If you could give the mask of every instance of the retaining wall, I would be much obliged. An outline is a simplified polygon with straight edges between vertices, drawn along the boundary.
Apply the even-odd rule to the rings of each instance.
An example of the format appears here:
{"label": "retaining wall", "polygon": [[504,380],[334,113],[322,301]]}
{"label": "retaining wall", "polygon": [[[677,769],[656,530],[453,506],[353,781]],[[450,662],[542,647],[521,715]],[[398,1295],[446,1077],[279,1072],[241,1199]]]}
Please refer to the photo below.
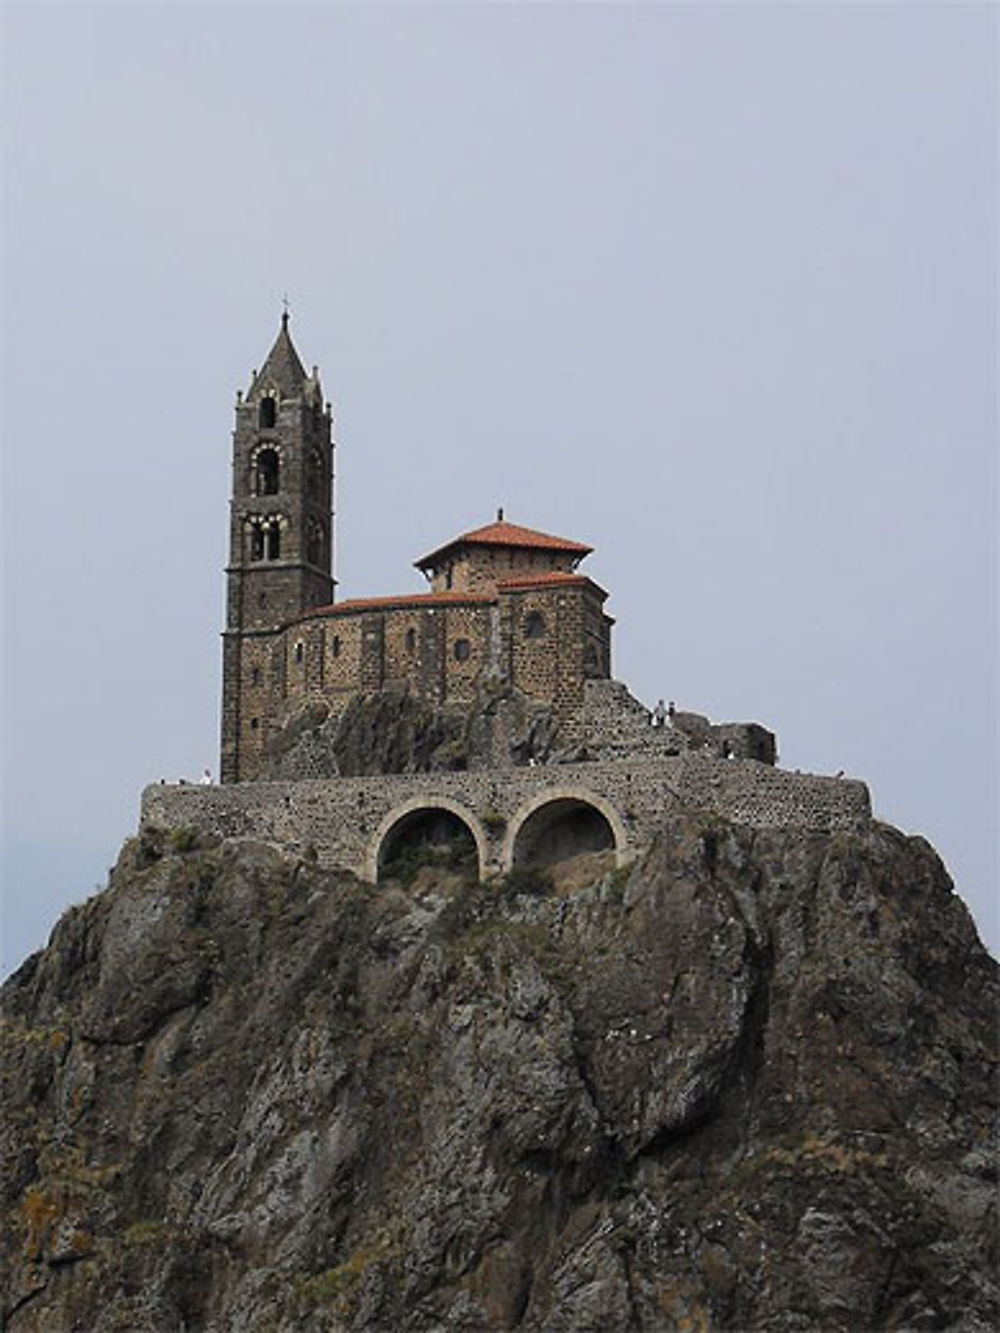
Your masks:
{"label": "retaining wall", "polygon": [[789,773],[752,760],[721,760],[695,752],[669,758],[526,767],[454,773],[432,773],[204,786],[160,784],[146,787],[141,799],[141,825],[171,829],[189,828],[230,837],[253,837],[301,852],[313,847],[322,865],[346,868],[374,882],[382,842],[399,817],[417,808],[441,806],[464,818],[477,840],[483,879],[509,870],[516,855],[518,830],[530,814],[548,800],[581,800],[601,809],[611,826],[620,865],[647,846],[673,810],[684,807],[715,814],[754,828],[851,828],[871,817],[868,787],[859,781]]}

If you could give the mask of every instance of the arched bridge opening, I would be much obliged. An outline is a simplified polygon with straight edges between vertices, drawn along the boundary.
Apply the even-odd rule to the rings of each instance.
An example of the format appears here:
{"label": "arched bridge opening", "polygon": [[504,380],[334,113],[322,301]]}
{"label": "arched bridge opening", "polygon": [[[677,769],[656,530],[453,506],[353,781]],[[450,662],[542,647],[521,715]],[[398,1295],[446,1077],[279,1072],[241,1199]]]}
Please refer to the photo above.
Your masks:
{"label": "arched bridge opening", "polygon": [[609,804],[589,794],[564,793],[543,795],[518,814],[510,829],[504,862],[510,868],[543,869],[585,853],[613,851],[617,862],[621,862],[627,851],[627,838],[619,816]]}
{"label": "arched bridge opening", "polygon": [[393,812],[384,819],[372,841],[367,868],[370,882],[383,882],[389,879],[409,880],[423,866],[435,866],[481,878],[485,859],[485,838],[478,821],[472,814],[454,802],[429,802],[418,798]]}

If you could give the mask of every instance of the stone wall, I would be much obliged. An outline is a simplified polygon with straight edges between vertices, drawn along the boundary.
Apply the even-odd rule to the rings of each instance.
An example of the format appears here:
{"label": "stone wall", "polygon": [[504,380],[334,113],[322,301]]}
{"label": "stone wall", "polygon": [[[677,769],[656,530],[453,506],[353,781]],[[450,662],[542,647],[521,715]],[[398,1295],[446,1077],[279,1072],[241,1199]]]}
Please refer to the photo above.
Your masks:
{"label": "stone wall", "polygon": [[663,726],[653,726],[651,711],[633,697],[623,682],[607,679],[595,679],[585,682],[581,720],[582,740],[590,758],[610,759],[631,757],[668,758],[690,751],[702,751],[720,758],[750,759],[773,765],[776,760],[776,741],[773,733],[757,723],[714,723],[700,714],[678,713],[672,723],[668,718]]}
{"label": "stone wall", "polygon": [[701,752],[671,758],[551,765],[502,770],[239,784],[217,787],[161,784],[147,787],[142,796],[141,826],[195,830],[271,841],[301,853],[313,848],[322,864],[347,868],[367,879],[376,879],[381,844],[398,819],[415,809],[448,809],[466,822],[480,847],[481,877],[508,871],[517,858],[517,835],[526,818],[548,801],[578,801],[602,811],[612,829],[618,863],[625,863],[650,843],[674,809],[692,808],[753,827],[850,828],[871,818],[867,786],[857,781],[788,773],[748,759],[719,760]]}
{"label": "stone wall", "polygon": [[433,592],[456,591],[493,591],[499,581],[521,576],[532,577],[539,574],[559,571],[571,572],[579,559],[578,553],[571,551],[551,551],[534,548],[521,548],[509,546],[489,546],[474,544],[455,550],[431,571],[431,587]]}
{"label": "stone wall", "polygon": [[[516,587],[489,597],[471,594],[427,605],[403,597],[397,604],[379,598],[378,605],[343,605],[308,614],[283,630],[250,632],[228,646],[226,681],[227,732],[239,736],[239,766],[227,764],[224,780],[255,781],[267,775],[267,742],[309,701],[321,697],[337,712],[353,694],[403,689],[435,706],[473,707],[483,687],[504,682],[532,700],[549,706],[560,727],[560,747],[581,744],[586,733],[580,717],[586,679],[605,675],[610,663],[610,621],[602,609],[604,593],[582,578],[570,585]],[[529,633],[530,617],[536,617],[537,633]]]}

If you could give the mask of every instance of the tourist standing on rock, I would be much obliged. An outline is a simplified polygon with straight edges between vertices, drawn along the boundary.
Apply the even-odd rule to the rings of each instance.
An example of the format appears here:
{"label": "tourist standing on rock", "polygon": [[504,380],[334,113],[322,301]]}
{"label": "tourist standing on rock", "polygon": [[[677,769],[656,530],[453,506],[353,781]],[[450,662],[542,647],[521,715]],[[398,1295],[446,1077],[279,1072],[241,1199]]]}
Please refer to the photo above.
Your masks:
{"label": "tourist standing on rock", "polygon": [[667,714],[663,699],[659,699],[653,711],[653,725],[656,727],[663,727]]}

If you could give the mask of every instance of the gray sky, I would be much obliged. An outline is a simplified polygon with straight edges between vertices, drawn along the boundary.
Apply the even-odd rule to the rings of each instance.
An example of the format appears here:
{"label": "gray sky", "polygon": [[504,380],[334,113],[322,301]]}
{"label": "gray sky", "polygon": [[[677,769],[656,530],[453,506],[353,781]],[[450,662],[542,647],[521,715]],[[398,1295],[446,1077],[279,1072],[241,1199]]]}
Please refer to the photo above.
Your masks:
{"label": "gray sky", "polygon": [[4,967],[42,943],[60,911],[103,883],[147,781],[215,769],[232,401],[274,339],[286,290],[302,360],[319,364],[338,415],[339,569],[342,596],[420,589],[412,559],[494,514],[593,543],[587,571],[612,592],[617,674],[647,703],[662,695],[720,720],[758,719],[778,731],[785,766],[866,778],[880,816],[935,843],[992,948],[997,949],[996,437],[996,8],[986,4],[639,5],[8,4],[3,14]]}

